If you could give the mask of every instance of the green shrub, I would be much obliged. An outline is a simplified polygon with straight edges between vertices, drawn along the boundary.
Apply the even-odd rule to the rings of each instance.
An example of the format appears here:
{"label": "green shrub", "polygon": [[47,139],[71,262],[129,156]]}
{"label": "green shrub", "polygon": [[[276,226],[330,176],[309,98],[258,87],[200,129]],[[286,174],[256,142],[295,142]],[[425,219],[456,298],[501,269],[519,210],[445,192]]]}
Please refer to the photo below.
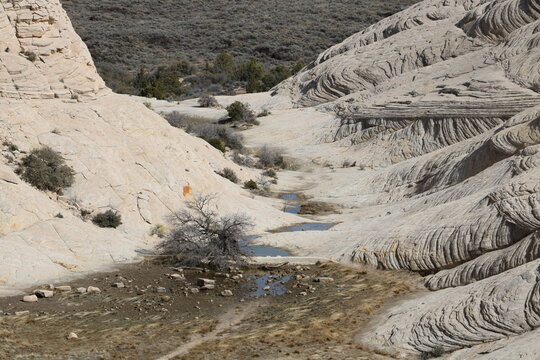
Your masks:
{"label": "green shrub", "polygon": [[233,57],[229,54],[225,52],[222,52],[216,56],[213,63],[212,72],[217,73],[219,73],[232,74],[234,70],[234,61]]}
{"label": "green shrub", "polygon": [[210,145],[224,153],[226,152],[226,148],[225,145],[221,139],[215,138],[208,139],[204,137],[200,137],[209,143]]}
{"label": "green shrub", "polygon": [[244,183],[244,188],[246,189],[253,190],[257,190],[258,188],[258,187],[257,183],[253,180],[249,180]]}
{"label": "green shrub", "polygon": [[118,213],[111,210],[106,210],[108,211],[97,214],[92,218],[92,222],[96,225],[102,228],[116,228],[122,224],[121,219],[121,215]]}
{"label": "green shrub", "polygon": [[218,174],[234,183],[238,183],[239,180],[236,174],[233,169],[228,168],[224,168],[221,173]]}
{"label": "green shrub", "polygon": [[49,190],[61,194],[64,189],[72,185],[74,181],[74,170],[66,164],[62,156],[57,152],[48,147],[41,148],[32,150],[29,155],[25,156],[16,171],[20,175],[22,179],[40,190]]}
{"label": "green shrub", "polygon": [[226,108],[229,117],[232,121],[236,121],[250,123],[256,123],[256,118],[254,114],[250,109],[248,105],[238,101],[235,101]]}
{"label": "green shrub", "polygon": [[7,148],[10,152],[19,151],[19,150],[18,146],[8,141],[4,141],[2,144],[2,145],[7,147]]}
{"label": "green shrub", "polygon": [[166,227],[162,224],[156,224],[152,229],[151,231],[151,235],[154,236],[154,235],[160,238],[164,238],[166,234]]}
{"label": "green shrub", "polygon": [[24,51],[23,54],[29,61],[34,62],[37,60],[37,56],[34,52],[30,51]]}
{"label": "green shrub", "polygon": [[146,97],[154,97],[161,100],[172,97],[177,97],[186,93],[185,89],[177,74],[169,68],[163,66],[152,72],[148,72],[145,68],[141,69],[133,81],[133,86],[139,90],[139,95]]}
{"label": "green shrub", "polygon": [[267,74],[262,78],[262,90],[266,91],[269,90],[291,76],[292,74],[290,70],[286,66],[280,65],[275,67]]}
{"label": "green shrub", "polygon": [[265,170],[262,174],[264,176],[275,178],[277,178],[277,174],[275,170],[271,169],[267,169],[269,170]]}
{"label": "green shrub", "polygon": [[252,59],[245,62],[240,65],[237,71],[237,79],[241,81],[260,80],[264,77],[264,67],[259,63],[257,59]]}

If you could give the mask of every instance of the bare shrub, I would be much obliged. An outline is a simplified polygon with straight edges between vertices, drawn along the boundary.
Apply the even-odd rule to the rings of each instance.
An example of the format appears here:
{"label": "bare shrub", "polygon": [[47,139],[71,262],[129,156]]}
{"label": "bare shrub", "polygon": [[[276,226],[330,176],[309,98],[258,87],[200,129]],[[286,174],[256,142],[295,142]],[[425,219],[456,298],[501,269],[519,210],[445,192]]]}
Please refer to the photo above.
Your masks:
{"label": "bare shrub", "polygon": [[252,167],[256,167],[256,160],[251,157],[250,155],[242,154],[238,151],[234,151],[232,157],[233,162],[241,166]]}
{"label": "bare shrub", "polygon": [[219,215],[214,204],[215,195],[200,195],[187,204],[187,208],[172,215],[170,219],[173,229],[168,237],[157,247],[167,254],[175,256],[183,265],[190,266],[210,265],[216,268],[221,269],[234,264],[241,264],[245,262],[246,255],[240,245],[240,240],[246,236],[246,232],[253,226],[251,219],[247,215],[238,213],[233,215],[223,216]]}
{"label": "bare shrub", "polygon": [[265,145],[260,149],[258,153],[259,161],[259,165],[263,168],[269,168],[276,167],[283,168],[285,167],[285,163],[282,150],[277,148],[271,147]]}
{"label": "bare shrub", "polygon": [[208,123],[204,124],[195,124],[188,127],[186,131],[200,137],[207,139],[218,139],[222,141],[226,146],[232,149],[239,150],[243,150],[243,136],[239,133],[227,127],[221,125],[215,124],[211,124]]}
{"label": "bare shrub", "polygon": [[225,168],[218,174],[225,178],[234,183],[238,183],[239,179],[234,171],[230,168]]}
{"label": "bare shrub", "polygon": [[219,107],[219,104],[215,97],[210,95],[204,95],[199,98],[198,103],[200,107],[206,107],[204,108],[215,107]]}

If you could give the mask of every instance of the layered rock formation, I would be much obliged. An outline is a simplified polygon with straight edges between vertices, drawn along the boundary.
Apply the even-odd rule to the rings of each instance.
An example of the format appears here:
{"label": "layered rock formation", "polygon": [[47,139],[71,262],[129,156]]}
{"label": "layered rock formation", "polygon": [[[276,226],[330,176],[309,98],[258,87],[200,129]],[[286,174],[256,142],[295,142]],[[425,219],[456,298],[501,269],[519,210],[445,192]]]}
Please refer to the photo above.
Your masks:
{"label": "layered rock formation", "polygon": [[[323,142],[316,161],[339,165],[344,161],[360,166],[364,170],[350,175],[346,185],[331,173],[334,187],[347,186],[347,190],[327,192],[323,197],[331,201],[344,201],[360,210],[344,224],[319,239],[320,247],[337,257],[388,269],[407,269],[427,274],[425,285],[432,293],[397,306],[378,319],[374,329],[364,336],[364,342],[380,348],[407,349],[414,352],[450,351],[526,333],[540,326],[539,291],[540,254],[538,244],[540,225],[538,152],[540,148],[540,0],[469,1],[459,0],[427,0],[382,21],[326,51],[312,64],[274,90],[274,94],[289,95],[299,108],[316,107],[317,111],[336,114],[335,126],[317,132],[311,143]],[[532,343],[523,357],[534,359],[539,347]],[[307,250],[313,243],[298,248]],[[326,151],[338,147],[344,151]],[[504,346],[513,346],[510,340]]]}
{"label": "layered rock formation", "polygon": [[[134,259],[138,248],[150,249],[160,240],[149,235],[153,226],[167,223],[167,216],[181,208],[193,195],[216,193],[220,212],[227,213],[242,210],[253,217],[260,230],[291,222],[291,216],[252,199],[252,195],[215,173],[226,167],[233,168],[243,180],[258,176],[253,170],[241,169],[205,142],[169,126],[167,122],[144,106],[109,91],[95,71],[88,51],[73,30],[66,15],[57,0],[0,0],[0,145],[0,249],[0,296],[34,284],[105,268],[111,264]],[[23,152],[46,144],[59,152],[76,171],[75,185],[62,196],[42,192],[21,181],[14,171],[23,153],[10,150],[8,144],[14,144]],[[116,230],[98,228],[87,219],[93,214],[109,209],[121,212],[123,224]],[[188,185],[192,194],[185,194],[182,189]],[[90,213],[84,219],[81,213]]]}

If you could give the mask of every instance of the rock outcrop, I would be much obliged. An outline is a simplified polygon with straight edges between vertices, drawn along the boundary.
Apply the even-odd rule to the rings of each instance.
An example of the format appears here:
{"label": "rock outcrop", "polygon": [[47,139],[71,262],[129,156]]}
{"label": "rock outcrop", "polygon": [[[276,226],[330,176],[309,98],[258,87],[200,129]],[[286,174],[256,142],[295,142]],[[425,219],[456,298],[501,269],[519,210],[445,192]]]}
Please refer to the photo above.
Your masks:
{"label": "rock outcrop", "polygon": [[[315,62],[273,90],[274,94],[289,96],[303,114],[309,106],[319,113],[336,114],[333,127],[326,119],[312,137],[313,158],[318,162],[336,165],[355,163],[362,170],[348,176],[346,182],[330,172],[334,190],[313,189],[311,194],[330,201],[347,202],[357,213],[318,239],[319,248],[342,260],[370,264],[385,269],[408,269],[427,275],[425,283],[432,293],[399,305],[377,319],[374,330],[364,335],[364,342],[375,347],[427,353],[454,350],[525,334],[540,326],[539,290],[540,172],[539,164],[540,133],[540,0],[467,1],[463,0],[427,0],[372,26],[324,52]],[[285,238],[281,244],[309,252],[315,241],[301,245]],[[535,344],[525,356],[534,359],[538,349]],[[504,346],[513,347],[509,339]]]}
{"label": "rock outcrop", "polygon": [[[0,285],[0,295],[11,293],[37,283],[47,282],[89,271],[103,269],[115,263],[132,260],[137,257],[136,249],[150,249],[160,240],[150,232],[158,224],[167,224],[169,214],[185,206],[185,201],[198,194],[216,193],[219,211],[225,213],[244,211],[254,218],[259,231],[289,223],[293,217],[270,206],[254,200],[251,194],[215,173],[229,166],[244,180],[257,176],[253,170],[240,168],[205,142],[169,125],[163,118],[125,96],[113,94],[105,86],[96,72],[87,49],[74,32],[66,15],[57,0],[0,0]],[[75,185],[65,191],[63,196],[39,191],[23,181],[15,174],[17,163],[30,149],[48,145],[60,153],[75,170]],[[112,208],[121,214],[123,223],[117,230],[99,228],[90,221],[92,214]],[[184,187],[191,189],[185,194]]]}

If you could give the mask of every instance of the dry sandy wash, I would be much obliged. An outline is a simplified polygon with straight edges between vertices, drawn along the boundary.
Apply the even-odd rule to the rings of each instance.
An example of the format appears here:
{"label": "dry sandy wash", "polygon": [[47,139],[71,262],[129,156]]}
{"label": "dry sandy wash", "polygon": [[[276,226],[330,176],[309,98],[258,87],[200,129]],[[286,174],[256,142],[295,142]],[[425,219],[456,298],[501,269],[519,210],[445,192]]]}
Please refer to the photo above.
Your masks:
{"label": "dry sandy wash", "polygon": [[[278,144],[313,168],[311,172],[280,175],[280,186],[304,188],[307,196],[344,206],[342,213],[323,218],[340,224],[316,236],[311,233],[266,234],[260,241],[292,249],[300,254],[330,257],[339,261],[365,263],[387,269],[405,269],[425,273],[425,286],[433,292],[388,308],[360,338],[365,345],[402,355],[454,350],[450,356],[457,359],[536,359],[540,357],[540,267],[540,186],[540,0],[427,0],[372,26],[324,52],[313,64],[268,93],[240,97],[254,108],[271,110],[260,126],[244,133],[251,145]],[[240,169],[202,141],[170,128],[161,118],[125,96],[110,94],[98,77],[87,52],[56,0],[0,1],[0,134],[25,150],[44,143],[61,152],[77,171],[77,184],[60,199],[40,192],[18,180],[7,157],[0,166],[0,292],[17,289],[35,282],[73,274],[73,269],[90,270],[123,259],[133,259],[135,247],[152,246],[149,229],[184,203],[181,188],[189,183],[197,192],[219,192],[223,211],[245,208],[257,219],[258,232],[300,220],[280,211],[269,200],[257,199],[213,173],[228,165],[247,180],[254,170]],[[125,214],[125,223],[117,230],[102,230],[80,220],[77,209],[115,208]],[[177,105],[154,102],[156,110],[200,113],[193,100]],[[39,56],[33,63],[20,51],[32,51]],[[237,99],[224,96],[218,100],[224,105]],[[341,169],[344,161],[356,166]],[[65,219],[54,218],[61,211]]]}

